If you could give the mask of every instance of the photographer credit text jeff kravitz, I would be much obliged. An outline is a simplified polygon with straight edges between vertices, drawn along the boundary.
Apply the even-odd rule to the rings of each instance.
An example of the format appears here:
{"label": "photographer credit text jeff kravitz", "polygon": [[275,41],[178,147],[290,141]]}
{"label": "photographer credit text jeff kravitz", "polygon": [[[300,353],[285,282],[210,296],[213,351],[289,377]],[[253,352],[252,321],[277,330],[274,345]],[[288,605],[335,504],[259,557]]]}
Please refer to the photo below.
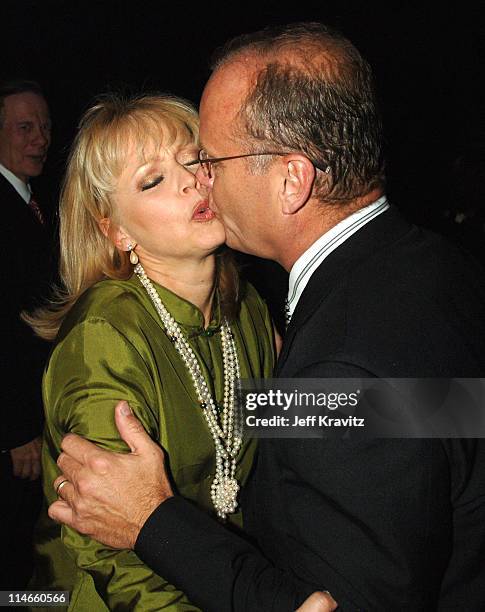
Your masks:
{"label": "photographer credit text jeff kravitz", "polygon": [[317,437],[348,438],[365,438],[485,437],[485,417],[482,409],[485,399],[485,379],[380,379],[376,378],[348,379],[280,379],[241,379],[239,386],[240,423],[247,436],[259,438],[313,438]]}
{"label": "photographer credit text jeff kravitz", "polygon": [[[245,410],[252,411],[264,407],[278,407],[287,412],[290,408],[301,407],[325,407],[332,411],[345,406],[355,407],[358,403],[359,390],[350,393],[336,392],[327,393],[300,392],[296,389],[291,392],[285,392],[280,389],[275,390],[271,389],[266,392],[252,393],[247,393],[245,397]],[[291,416],[274,415],[270,417],[262,417],[251,414],[245,416],[245,423],[247,427],[313,427],[317,426],[324,427],[364,427],[364,418],[358,418],[354,416],[338,417],[331,417],[326,414],[309,414],[302,416],[295,414]]]}

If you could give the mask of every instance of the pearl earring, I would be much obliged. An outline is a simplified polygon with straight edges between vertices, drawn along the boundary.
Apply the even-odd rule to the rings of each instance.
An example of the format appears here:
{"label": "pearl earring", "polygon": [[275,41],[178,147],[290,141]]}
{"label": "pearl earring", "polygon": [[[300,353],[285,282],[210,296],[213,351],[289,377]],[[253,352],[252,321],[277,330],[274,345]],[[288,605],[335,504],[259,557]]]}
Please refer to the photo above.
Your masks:
{"label": "pearl earring", "polygon": [[130,242],[127,246],[127,248],[130,253],[129,260],[130,258],[130,263],[133,265],[137,265],[139,261],[139,260],[138,256],[134,250],[135,246],[136,248],[136,244],[137,243],[133,244]]}

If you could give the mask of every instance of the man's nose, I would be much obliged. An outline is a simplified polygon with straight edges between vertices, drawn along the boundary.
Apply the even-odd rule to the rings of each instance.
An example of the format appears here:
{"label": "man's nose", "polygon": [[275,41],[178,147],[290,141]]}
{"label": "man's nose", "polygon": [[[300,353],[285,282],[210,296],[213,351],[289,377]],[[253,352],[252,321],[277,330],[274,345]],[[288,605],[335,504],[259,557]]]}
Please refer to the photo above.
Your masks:
{"label": "man's nose", "polygon": [[41,125],[37,125],[34,129],[33,138],[34,143],[40,145],[44,147],[48,147],[50,143],[50,129],[45,127]]}
{"label": "man's nose", "polygon": [[213,182],[213,178],[207,176],[205,172],[203,171],[202,166],[200,164],[195,174],[198,183],[209,189],[212,188]]}

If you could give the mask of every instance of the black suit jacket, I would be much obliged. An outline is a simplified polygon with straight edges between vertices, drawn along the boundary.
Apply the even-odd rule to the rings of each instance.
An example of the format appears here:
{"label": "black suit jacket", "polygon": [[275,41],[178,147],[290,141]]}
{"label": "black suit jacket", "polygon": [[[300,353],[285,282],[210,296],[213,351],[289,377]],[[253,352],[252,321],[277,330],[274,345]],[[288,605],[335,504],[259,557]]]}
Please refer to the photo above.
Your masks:
{"label": "black suit jacket", "polygon": [[[141,530],[136,550],[157,572],[174,582],[206,610],[293,611],[312,590],[329,589],[343,610],[485,610],[485,448],[483,440],[395,439],[351,440],[261,439],[257,465],[244,502],[245,526],[262,552],[233,535],[225,532],[179,497],[160,505]],[[286,336],[277,371],[279,377],[485,377],[485,288],[482,270],[439,237],[408,224],[392,207],[353,235],[321,264],[302,294]]]}
{"label": "black suit jacket", "polygon": [[23,309],[30,309],[41,303],[41,295],[46,296],[52,268],[52,244],[48,224],[42,226],[26,203],[8,181],[0,174],[0,201],[3,223],[2,241],[3,260],[1,268],[2,314],[2,347],[1,351],[2,383],[1,389],[2,425],[0,432],[0,448],[4,450],[17,447],[40,435],[42,428],[41,378],[49,344],[36,338],[31,330],[18,318]]}

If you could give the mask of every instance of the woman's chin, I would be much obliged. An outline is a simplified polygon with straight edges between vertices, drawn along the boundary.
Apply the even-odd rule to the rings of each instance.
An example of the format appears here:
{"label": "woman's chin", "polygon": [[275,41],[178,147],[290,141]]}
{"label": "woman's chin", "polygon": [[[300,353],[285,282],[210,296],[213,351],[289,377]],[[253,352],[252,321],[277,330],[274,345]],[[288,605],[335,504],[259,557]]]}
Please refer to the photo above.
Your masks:
{"label": "woman's chin", "polygon": [[207,241],[206,246],[208,252],[211,253],[217,252],[216,251],[225,244],[225,234],[223,237],[217,240]]}
{"label": "woman's chin", "polygon": [[225,229],[221,222],[216,217],[208,221],[198,221],[197,223],[201,226],[199,231],[197,232],[201,241],[208,246],[213,246],[217,248],[226,242],[226,234]]}

